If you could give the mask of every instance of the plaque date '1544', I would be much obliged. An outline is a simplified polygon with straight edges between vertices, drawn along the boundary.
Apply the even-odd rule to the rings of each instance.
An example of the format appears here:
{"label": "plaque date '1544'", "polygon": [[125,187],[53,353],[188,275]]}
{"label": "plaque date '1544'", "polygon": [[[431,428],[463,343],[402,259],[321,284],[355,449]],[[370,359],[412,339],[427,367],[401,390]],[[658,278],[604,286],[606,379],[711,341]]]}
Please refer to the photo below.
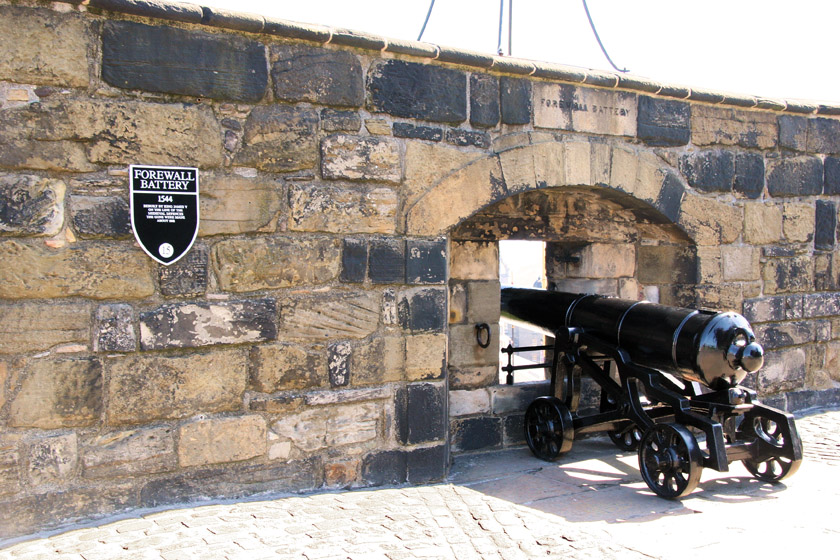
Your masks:
{"label": "plaque date '1544'", "polygon": [[136,165],[131,165],[129,170],[130,182],[130,197],[132,229],[138,242],[146,253],[155,260],[165,265],[171,265],[187,253],[193,244],[197,234],[199,219],[199,185],[197,168]]}

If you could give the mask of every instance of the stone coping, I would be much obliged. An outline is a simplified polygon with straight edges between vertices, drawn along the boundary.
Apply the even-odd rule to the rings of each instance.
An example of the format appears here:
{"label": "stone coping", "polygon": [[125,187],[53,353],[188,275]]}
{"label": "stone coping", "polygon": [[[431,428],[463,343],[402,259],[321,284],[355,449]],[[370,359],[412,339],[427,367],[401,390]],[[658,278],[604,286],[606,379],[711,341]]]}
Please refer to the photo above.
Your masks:
{"label": "stone coping", "polygon": [[604,88],[633,91],[663,97],[713,104],[800,114],[840,115],[840,104],[826,104],[809,101],[775,99],[710,90],[659,82],[643,77],[510,57],[498,56],[415,41],[387,38],[353,30],[301,23],[254,14],[201,6],[197,4],[156,0],[56,0],[60,2],[119,13],[208,26],[238,31],[271,35],[323,44],[330,44],[423,58],[503,73]]}

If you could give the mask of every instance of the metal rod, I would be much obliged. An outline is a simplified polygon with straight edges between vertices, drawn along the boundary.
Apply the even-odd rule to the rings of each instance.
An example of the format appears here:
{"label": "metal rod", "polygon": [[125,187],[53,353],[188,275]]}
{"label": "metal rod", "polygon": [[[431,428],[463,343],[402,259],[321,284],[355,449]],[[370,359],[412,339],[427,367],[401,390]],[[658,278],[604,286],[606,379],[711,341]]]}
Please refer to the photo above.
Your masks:
{"label": "metal rod", "polygon": [[502,38],[503,18],[504,4],[504,0],[500,0],[499,28],[498,39],[497,51],[499,55],[503,55],[502,44]]}
{"label": "metal rod", "polygon": [[512,56],[512,22],[513,0],[509,0],[508,9],[509,14],[508,19],[508,56]]}

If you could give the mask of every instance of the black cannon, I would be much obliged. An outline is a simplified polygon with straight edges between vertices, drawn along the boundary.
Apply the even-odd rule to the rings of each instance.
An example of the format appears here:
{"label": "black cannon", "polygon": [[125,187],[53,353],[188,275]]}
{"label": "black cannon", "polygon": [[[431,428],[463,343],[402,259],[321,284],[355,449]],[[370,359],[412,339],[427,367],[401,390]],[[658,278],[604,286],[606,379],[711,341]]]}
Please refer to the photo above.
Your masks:
{"label": "black cannon", "polygon": [[[548,346],[503,349],[508,355],[508,365],[503,368],[511,381],[514,371],[535,366],[513,366],[513,353],[539,349],[553,350],[553,357],[544,365],[551,370],[551,395],[537,398],[528,407],[525,417],[525,439],[534,455],[550,462],[569,450],[576,435],[605,431],[619,449],[638,452],[640,473],[651,490],[663,498],[680,498],[695,490],[704,466],[726,473],[729,463],[741,461],[758,480],[777,482],[795,473],[802,461],[802,446],[792,415],[760,403],[754,391],[739,384],[747,374],[756,372],[763,364],[763,351],[746,319],[735,313],[688,309],[598,296],[505,287],[501,292],[502,318],[555,338]],[[591,377],[600,388],[600,405],[591,415],[579,412],[582,374]]]}

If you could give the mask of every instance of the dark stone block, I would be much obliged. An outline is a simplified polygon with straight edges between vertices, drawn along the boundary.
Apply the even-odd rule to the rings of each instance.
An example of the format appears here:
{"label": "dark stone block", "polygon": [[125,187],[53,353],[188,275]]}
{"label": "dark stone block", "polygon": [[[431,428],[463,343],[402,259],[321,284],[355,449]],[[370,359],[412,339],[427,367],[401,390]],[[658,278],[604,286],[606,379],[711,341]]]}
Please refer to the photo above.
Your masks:
{"label": "dark stone block", "polygon": [[642,245],[637,248],[637,273],[639,282],[646,284],[690,284],[697,282],[697,272],[696,253],[694,248],[677,245]]}
{"label": "dark stone block", "polygon": [[439,288],[418,288],[402,292],[398,301],[398,318],[402,328],[414,332],[442,332],[447,324],[446,301],[446,290]]}
{"label": "dark stone block", "polygon": [[495,126],[499,123],[500,115],[499,99],[500,99],[499,79],[494,76],[483,74],[471,74],[470,79],[470,123],[474,126],[482,128],[490,128]]}
{"label": "dark stone block", "polygon": [[673,173],[668,173],[665,178],[656,203],[656,208],[672,221],[676,222],[679,216],[682,198],[685,192],[685,188],[678,178]]}
{"label": "dark stone block", "polygon": [[824,194],[831,195],[840,194],[840,158],[826,157],[824,163]]}
{"label": "dark stone block", "polygon": [[428,448],[417,449],[407,453],[407,481],[412,484],[423,484],[443,479],[446,475],[448,468],[448,453],[445,445]]}
{"label": "dark stone block", "polygon": [[388,239],[377,239],[370,242],[369,271],[370,280],[375,283],[403,283],[405,279],[405,244],[402,240]]}
{"label": "dark stone block", "polygon": [[446,139],[448,143],[458,146],[475,146],[481,148],[488,148],[490,145],[490,139],[488,134],[460,129],[449,129],[446,134]]}
{"label": "dark stone block", "polygon": [[329,132],[358,132],[361,127],[361,117],[356,111],[343,111],[332,109],[323,109],[320,114],[321,116],[321,126],[324,131]]}
{"label": "dark stone block", "polygon": [[398,122],[393,124],[392,130],[395,137],[419,139],[438,142],[443,139],[443,130],[440,128],[414,125],[409,123]]}
{"label": "dark stone block", "polygon": [[130,22],[112,22],[105,23],[102,39],[102,77],[108,84],[122,88],[254,103],[264,98],[268,81],[265,47],[257,42],[234,36],[224,36],[160,26],[151,26]]}
{"label": "dark stone block", "polygon": [[823,189],[823,168],[822,161],[815,157],[805,157],[801,158],[787,158],[774,162],[767,175],[767,185],[769,194],[776,197],[793,196],[801,196],[821,194]]}
{"label": "dark stone block", "polygon": [[139,495],[140,507],[152,508],[171,504],[184,503],[196,499],[201,495],[201,491],[198,485],[182,477],[169,478],[151,481],[142,488]]}
{"label": "dark stone block", "polygon": [[185,256],[175,263],[169,266],[158,266],[159,282],[161,293],[166,296],[198,296],[206,293],[208,277],[208,262],[209,250],[204,244],[195,245]]}
{"label": "dark stone block", "polygon": [[790,412],[800,412],[817,409],[828,408],[834,408],[840,406],[840,389],[835,388],[817,391],[813,390],[788,392],[785,396],[786,398],[786,410]]}
{"label": "dark stone block", "polygon": [[406,482],[407,474],[407,461],[405,452],[398,450],[392,450],[369,454],[362,460],[362,478],[364,482],[371,486],[394,485]]}
{"label": "dark stone block", "polygon": [[352,352],[352,348],[350,344],[346,342],[341,342],[328,345],[328,370],[331,387],[337,387],[348,386],[350,379],[350,367]]}
{"label": "dark stone block", "polygon": [[802,316],[807,318],[822,317],[830,317],[840,315],[840,293],[825,293],[807,294],[803,297],[802,306],[803,304]]}
{"label": "dark stone block", "polygon": [[786,317],[786,296],[770,296],[751,299],[744,301],[743,308],[743,316],[751,323],[756,323],[776,321],[783,321]]}
{"label": "dark stone block", "polygon": [[502,427],[500,418],[488,417],[477,417],[453,421],[451,427],[451,442],[454,449],[460,451],[469,451],[499,447],[502,443]]}
{"label": "dark stone block", "polygon": [[531,81],[527,79],[504,76],[500,77],[501,115],[502,123],[514,125],[530,124],[531,121],[532,109]]}
{"label": "dark stone block", "polygon": [[765,167],[763,158],[760,154],[746,153],[738,153],[735,158],[735,174],[733,186],[733,190],[751,199],[756,199],[760,197],[764,188]]}
{"label": "dark stone block", "polygon": [[525,443],[524,423],[525,414],[513,414],[504,417],[503,421],[504,439],[504,443],[509,446],[516,445],[520,445]]}
{"label": "dark stone block", "polygon": [[[35,176],[23,176],[5,175],[0,178],[0,233],[31,234],[42,234],[55,235],[63,226],[65,216],[64,207],[64,187],[55,181],[47,181]],[[126,218],[129,217],[126,204]]]}
{"label": "dark stone block", "polygon": [[690,104],[673,100],[659,99],[640,95],[638,107],[637,136],[645,143],[652,146],[679,146],[686,145],[690,138],[690,123],[691,111]]}
{"label": "dark stone block", "polygon": [[691,186],[705,192],[730,192],[734,181],[735,171],[735,158],[733,152],[721,150],[713,150],[687,154],[680,158],[680,170],[685,176]]}
{"label": "dark stone block", "polygon": [[369,108],[375,112],[383,112],[399,117],[414,118],[436,122],[457,123],[466,121],[466,78],[465,73],[452,69],[391,59],[374,61],[368,76]]}
{"label": "dark stone block", "polygon": [[446,242],[444,238],[439,240],[408,240],[407,246],[406,282],[410,284],[442,284],[446,279]]}
{"label": "dark stone block", "polygon": [[785,115],[781,115],[778,120],[779,126],[779,143],[781,147],[804,152],[807,147],[807,141],[808,119],[799,116]]}
{"label": "dark stone block", "polygon": [[816,200],[815,233],[814,238],[815,248],[821,250],[832,250],[835,245],[837,222],[837,211],[834,202],[822,200]]}
{"label": "dark stone block", "polygon": [[274,95],[278,99],[289,101],[306,101],[319,104],[349,107],[360,107],[364,101],[364,89],[362,68],[358,57],[349,51],[331,50],[305,45],[275,45],[271,50],[273,63],[271,69]]}
{"label": "dark stone block", "polygon": [[235,158],[237,164],[256,167],[262,170],[274,173],[313,168],[318,160],[318,113],[310,108],[277,104],[255,106],[245,123],[241,147]]}
{"label": "dark stone block", "polygon": [[366,239],[344,239],[342,247],[342,267],[340,277],[340,282],[357,283],[365,282],[366,277],[368,257],[368,244]]}
{"label": "dark stone block", "polygon": [[133,308],[127,304],[108,304],[97,307],[94,326],[94,352],[135,352],[137,341],[133,323]]}
{"label": "dark stone block", "polygon": [[762,256],[765,257],[777,258],[784,257],[794,257],[797,253],[797,249],[795,248],[779,246],[772,246],[768,247],[762,247]]}
{"label": "dark stone block", "polygon": [[396,400],[396,409],[397,431],[400,442],[404,444],[415,444],[444,439],[446,432],[446,387],[441,384],[421,383],[407,386],[398,390]]}
{"label": "dark stone block", "polygon": [[840,120],[823,118],[817,118],[808,121],[808,152],[827,154],[840,154]]}
{"label": "dark stone block", "polygon": [[756,338],[764,349],[776,349],[809,343],[814,340],[815,333],[813,323],[809,321],[805,322],[787,322],[761,325],[755,329]]}

